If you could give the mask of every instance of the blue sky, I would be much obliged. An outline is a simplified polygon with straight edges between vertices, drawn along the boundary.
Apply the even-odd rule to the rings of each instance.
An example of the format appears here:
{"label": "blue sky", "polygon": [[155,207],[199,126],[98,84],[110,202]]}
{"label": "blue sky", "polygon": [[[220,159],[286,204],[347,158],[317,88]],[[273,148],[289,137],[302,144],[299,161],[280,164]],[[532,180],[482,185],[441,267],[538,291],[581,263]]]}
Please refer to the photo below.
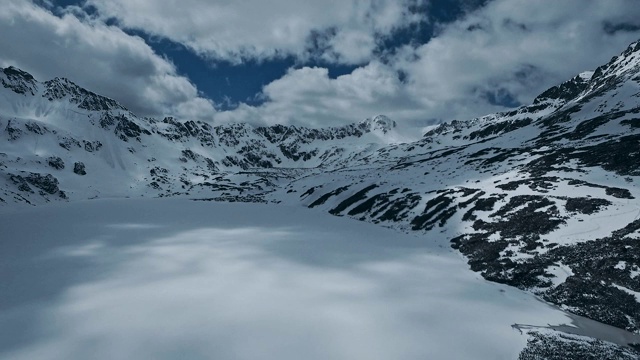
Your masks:
{"label": "blue sky", "polygon": [[14,65],[34,74],[40,81],[62,75],[94,91],[116,99],[140,115],[159,117],[169,115],[184,119],[198,119],[214,123],[243,121],[263,124],[288,123],[312,126],[340,125],[382,113],[409,127],[454,119],[465,119],[529,103],[538,93],[555,84],[604,63],[640,37],[640,11],[633,0],[569,0],[561,2],[518,0],[303,0],[242,1],[206,0],[7,0],[0,21],[1,40],[0,66]]}
{"label": "blue sky", "polygon": [[[162,37],[153,36],[142,29],[123,29],[129,34],[142,37],[155,52],[170,59],[176,66],[179,73],[189,78],[205,96],[213,100],[219,109],[233,109],[240,103],[255,105],[262,104],[265,99],[259,95],[264,86],[286,74],[289,68],[316,67],[328,68],[329,77],[334,79],[341,75],[349,74],[358,67],[366,65],[367,61],[346,64],[339,62],[328,61],[318,58],[296,59],[293,55],[267,59],[248,59],[240,63],[216,59],[205,59],[181,44]],[[421,14],[422,18],[417,22],[396,28],[388,34],[379,35],[374,57],[383,60],[388,53],[408,44],[418,45],[426,43],[433,37],[437,27],[456,20],[466,13],[482,6],[488,0],[433,0],[421,4],[415,3],[413,11]],[[92,6],[86,6],[86,0],[53,0],[49,6],[42,2],[43,7],[51,9],[54,14],[63,15],[66,8],[70,6],[84,7],[88,14],[96,14],[100,11]],[[119,25],[116,19],[112,24]],[[512,105],[508,101],[505,105]]]}

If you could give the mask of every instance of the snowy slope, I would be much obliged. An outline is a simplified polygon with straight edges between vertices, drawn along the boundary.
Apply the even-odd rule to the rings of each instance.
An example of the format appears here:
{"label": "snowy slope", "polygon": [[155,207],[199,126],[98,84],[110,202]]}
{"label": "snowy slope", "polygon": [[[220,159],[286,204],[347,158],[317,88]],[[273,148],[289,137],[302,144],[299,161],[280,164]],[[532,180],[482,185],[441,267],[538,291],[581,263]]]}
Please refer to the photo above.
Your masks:
{"label": "snowy slope", "polygon": [[[287,203],[300,203],[308,207],[408,231],[423,231],[429,239],[453,246],[466,256],[472,270],[480,272],[486,279],[527,289],[578,314],[636,332],[640,331],[640,304],[634,295],[640,288],[640,279],[632,273],[640,264],[638,233],[640,229],[639,177],[640,135],[638,114],[640,110],[640,43],[634,43],[620,56],[593,72],[584,73],[542,94],[533,105],[468,121],[454,121],[432,129],[421,141],[385,147],[352,163],[349,167],[325,172],[322,176],[297,179],[269,197]],[[634,268],[615,268],[619,261],[630,261]]]}
{"label": "snowy slope", "polygon": [[[15,68],[8,68],[0,72],[0,80],[5,88],[0,93],[0,123],[2,146],[0,150],[0,166],[4,180],[0,186],[0,203],[22,202],[34,204],[55,200],[76,200],[100,197],[156,196],[200,194],[213,195],[262,192],[279,178],[291,178],[310,168],[328,168],[375,150],[397,140],[396,123],[383,116],[342,127],[326,129],[310,129],[284,126],[256,127],[246,124],[233,124],[214,127],[202,122],[180,122],[172,118],[158,120],[138,117],[114,101],[85,90],[66,79],[55,79],[40,84],[30,75]],[[266,171],[266,176],[260,175],[260,171]]]}
{"label": "snowy slope", "polygon": [[434,127],[417,141],[402,141],[392,120],[381,116],[338,128],[312,129],[290,126],[255,127],[247,124],[210,125],[202,122],[140,118],[115,102],[81,88],[64,78],[41,83],[16,68],[0,70],[0,202],[9,209],[19,204],[118,197],[182,197],[219,200],[281,203],[339,216],[345,216],[420,235],[432,244],[460,251],[471,269],[488,280],[518,287],[576,314],[640,334],[640,275],[640,210],[638,180],[640,169],[640,42],[635,43],[607,64],[581,74],[540,94],[530,106],[466,121],[454,121]]}

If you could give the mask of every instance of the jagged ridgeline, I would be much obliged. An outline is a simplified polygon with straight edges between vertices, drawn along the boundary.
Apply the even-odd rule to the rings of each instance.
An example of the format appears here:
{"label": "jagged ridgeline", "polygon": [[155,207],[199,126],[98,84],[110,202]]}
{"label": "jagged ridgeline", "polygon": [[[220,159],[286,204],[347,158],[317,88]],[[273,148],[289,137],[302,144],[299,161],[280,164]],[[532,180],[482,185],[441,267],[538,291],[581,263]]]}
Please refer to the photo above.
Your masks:
{"label": "jagged ridgeline", "polygon": [[[66,79],[59,78],[41,83],[24,71],[11,67],[0,72],[4,92],[0,122],[4,146],[0,150],[0,166],[7,181],[3,182],[0,202],[37,204],[58,199],[79,199],[104,196],[134,195],[163,196],[199,193],[223,195],[229,191],[259,194],[274,186],[272,179],[292,179],[308,168],[332,168],[345,166],[351,159],[386,145],[396,126],[395,122],[383,116],[340,127],[316,129],[279,125],[259,128],[246,124],[234,124],[215,126],[199,121],[181,121],[168,117],[161,120],[138,117],[117,102],[84,89]],[[49,178],[52,184],[62,184],[59,192],[52,193],[44,190],[31,180],[36,175]],[[72,172],[76,163],[84,165],[83,171]],[[77,178],[78,172],[85,176],[81,181]],[[91,188],[86,188],[79,183],[91,184]],[[51,166],[50,158],[58,159]]]}
{"label": "jagged ridgeline", "polygon": [[[244,124],[211,125],[206,122],[140,118],[116,102],[84,89],[64,78],[41,83],[25,72],[12,67],[0,70],[0,202],[6,206],[107,197],[146,196],[187,196],[200,199],[286,203],[408,231],[424,233],[424,239],[452,246],[467,257],[470,268],[491,281],[508,284],[534,293],[572,313],[640,334],[640,192],[637,185],[640,173],[640,43],[636,42],[620,55],[593,71],[585,72],[540,94],[529,106],[466,121],[451,121],[435,127],[416,142],[400,143],[395,122],[383,116],[340,127],[317,129],[281,125],[260,127]],[[538,334],[523,358],[534,358],[540,342],[568,344],[563,339],[543,340],[550,335]]]}

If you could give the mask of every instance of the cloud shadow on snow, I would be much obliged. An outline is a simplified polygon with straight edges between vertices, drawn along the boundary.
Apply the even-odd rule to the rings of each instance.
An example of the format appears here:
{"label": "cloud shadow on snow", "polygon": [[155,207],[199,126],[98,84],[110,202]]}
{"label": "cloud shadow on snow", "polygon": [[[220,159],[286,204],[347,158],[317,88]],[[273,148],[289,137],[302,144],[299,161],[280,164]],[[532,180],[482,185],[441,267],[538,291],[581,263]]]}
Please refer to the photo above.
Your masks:
{"label": "cloud shadow on snow", "polygon": [[[478,280],[464,268],[462,260],[441,249],[425,247],[423,238],[407,236],[373,226],[284,207],[198,203],[176,200],[145,200],[141,201],[101,201],[49,206],[4,215],[0,221],[12,241],[2,243],[2,253],[6,255],[1,280],[7,290],[0,305],[0,328],[17,330],[2,335],[0,354],[9,354],[11,358],[209,358],[213,353],[218,358],[299,358],[303,353],[306,359],[334,358],[412,358],[455,353],[463,358],[480,352],[491,358],[504,337],[515,336],[517,345],[525,340],[507,325],[496,324],[496,311],[524,322],[560,316],[536,301],[523,307],[529,296],[513,290],[498,292],[505,287]],[[462,327],[463,347],[453,335]],[[24,226],[24,218],[33,221],[38,226]],[[547,312],[529,315],[531,308]]]}

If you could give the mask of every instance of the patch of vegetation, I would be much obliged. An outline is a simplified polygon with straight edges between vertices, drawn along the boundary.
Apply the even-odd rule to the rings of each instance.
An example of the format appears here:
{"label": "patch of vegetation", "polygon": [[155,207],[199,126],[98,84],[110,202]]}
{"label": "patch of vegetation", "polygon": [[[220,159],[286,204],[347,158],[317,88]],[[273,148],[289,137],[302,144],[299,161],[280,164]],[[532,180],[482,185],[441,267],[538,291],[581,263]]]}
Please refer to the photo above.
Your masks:
{"label": "patch of vegetation", "polygon": [[619,188],[615,187],[610,187],[602,185],[590,183],[581,180],[575,179],[569,179],[568,185],[576,186],[574,185],[605,189],[606,194],[617,198],[626,199],[634,199],[631,193],[628,189]]}
{"label": "patch of vegetation", "polygon": [[456,207],[450,207],[454,200],[450,192],[446,192],[428,201],[422,214],[417,216],[411,221],[412,229],[415,230],[430,230],[439,221],[443,224],[448,219],[456,213]]}
{"label": "patch of vegetation", "polygon": [[349,189],[349,186],[344,186],[322,195],[308,206],[309,208],[313,208],[322,205],[330,198],[337,195]]}
{"label": "patch of vegetation", "polygon": [[637,360],[640,356],[640,352],[603,341],[574,335],[556,333],[548,334],[533,331],[527,332],[530,337],[527,343],[527,347],[519,354],[518,360],[601,360],[605,359],[628,360]]}
{"label": "patch of vegetation", "polygon": [[526,119],[514,120],[509,120],[496,123],[485,126],[480,130],[475,131],[469,134],[468,139],[473,140],[480,138],[485,138],[492,135],[497,135],[507,133],[521,128],[530,125],[534,120],[530,118],[524,118]]}
{"label": "patch of vegetation", "polygon": [[560,179],[557,177],[535,177],[527,179],[518,180],[495,186],[498,188],[508,191],[513,191],[517,189],[520,185],[527,185],[531,189],[535,191],[543,193],[555,188],[556,184]]}
{"label": "patch of vegetation", "polygon": [[372,184],[357,192],[355,194],[344,200],[334,208],[328,211],[331,215],[337,215],[352,205],[366,198],[366,194],[370,191],[378,187],[376,184]]}
{"label": "patch of vegetation", "polygon": [[610,206],[611,202],[605,199],[593,198],[579,197],[581,198],[568,198],[565,205],[566,210],[570,212],[576,212],[584,214],[592,214],[600,211],[603,207]]}

